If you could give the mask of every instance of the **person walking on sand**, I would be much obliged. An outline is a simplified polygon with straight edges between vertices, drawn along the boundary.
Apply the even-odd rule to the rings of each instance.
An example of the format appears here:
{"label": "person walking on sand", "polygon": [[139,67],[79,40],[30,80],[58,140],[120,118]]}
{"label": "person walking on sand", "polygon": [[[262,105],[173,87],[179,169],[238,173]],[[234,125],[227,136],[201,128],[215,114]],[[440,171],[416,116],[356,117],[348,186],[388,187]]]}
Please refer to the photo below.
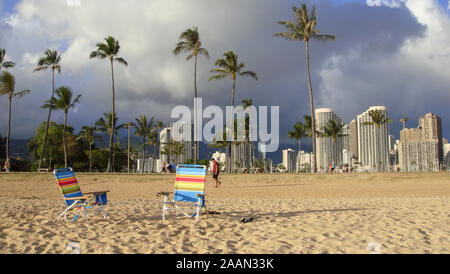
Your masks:
{"label": "person walking on sand", "polygon": [[11,166],[9,158],[8,158],[4,164],[3,170],[4,168],[5,172],[8,172],[9,174],[11,167]]}
{"label": "person walking on sand", "polygon": [[218,179],[218,178],[220,171],[219,163],[213,158],[211,159],[213,166],[212,165],[213,178],[216,184],[216,188],[218,188],[221,184],[221,183]]}

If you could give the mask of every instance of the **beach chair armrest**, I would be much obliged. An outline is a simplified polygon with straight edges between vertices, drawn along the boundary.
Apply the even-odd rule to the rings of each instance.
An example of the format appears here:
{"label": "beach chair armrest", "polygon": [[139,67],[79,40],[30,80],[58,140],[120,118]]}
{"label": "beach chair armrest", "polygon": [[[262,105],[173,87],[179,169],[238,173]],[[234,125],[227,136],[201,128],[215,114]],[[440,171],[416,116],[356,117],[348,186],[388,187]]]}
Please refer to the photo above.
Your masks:
{"label": "beach chair armrest", "polygon": [[86,197],[82,196],[83,197],[77,197],[65,198],[62,199],[66,200],[70,200],[68,201],[75,200],[87,200],[90,198]]}
{"label": "beach chair armrest", "polygon": [[173,192],[160,192],[157,194],[159,194],[163,196],[170,196],[168,195],[173,194]]}
{"label": "beach chair armrest", "polygon": [[203,198],[207,195],[203,194],[197,194],[195,195],[199,198]]}
{"label": "beach chair armrest", "polygon": [[91,195],[102,194],[110,192],[109,190],[105,191],[101,191],[89,192],[83,193],[86,195]]}

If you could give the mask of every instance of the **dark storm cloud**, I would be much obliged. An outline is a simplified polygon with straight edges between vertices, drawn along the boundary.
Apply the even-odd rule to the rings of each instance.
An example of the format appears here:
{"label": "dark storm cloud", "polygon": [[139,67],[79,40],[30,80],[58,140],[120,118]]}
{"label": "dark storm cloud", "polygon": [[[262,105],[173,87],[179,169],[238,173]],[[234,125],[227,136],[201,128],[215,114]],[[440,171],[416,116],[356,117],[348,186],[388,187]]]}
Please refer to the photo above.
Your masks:
{"label": "dark storm cloud", "polygon": [[[309,97],[307,92],[304,43],[287,41],[273,37],[273,33],[285,30],[276,22],[293,18],[291,6],[301,4],[297,1],[197,1],[188,5],[183,2],[156,1],[154,5],[142,1],[142,13],[159,10],[150,16],[139,16],[123,7],[111,7],[113,14],[120,8],[124,11],[122,22],[127,22],[126,26],[118,24],[116,28],[101,25],[80,26],[84,22],[93,24],[79,14],[80,20],[72,24],[61,17],[53,20],[64,22],[54,29],[53,38],[46,38],[42,30],[35,31],[19,26],[12,28],[15,33],[7,32],[6,45],[19,65],[15,72],[22,81],[17,84],[22,88],[32,88],[33,94],[19,103],[14,118],[16,139],[32,136],[38,124],[45,119],[45,111],[38,108],[49,95],[50,72],[34,74],[29,71],[30,65],[46,49],[67,43],[66,65],[61,76],[57,76],[57,85],[68,85],[83,94],[82,103],[68,119],[77,130],[83,125],[92,123],[103,113],[110,110],[110,89],[109,68],[107,62],[87,60],[87,54],[101,38],[114,32],[121,41],[122,47],[121,55],[126,56],[130,67],[117,69],[117,95],[119,115],[122,123],[144,113],[169,122],[170,109],[177,104],[192,105],[193,77],[192,62],[185,62],[183,57],[174,57],[171,52],[181,31],[194,25],[199,26],[204,46],[208,48],[212,59],[199,58],[199,94],[203,97],[204,103],[222,106],[231,102],[231,79],[207,82],[216,59],[222,58],[223,52],[232,50],[238,53],[240,60],[247,63],[247,69],[255,71],[261,79],[257,82],[247,78],[237,79],[236,103],[251,97],[255,105],[280,105],[282,141],[287,141],[286,132],[305,114],[309,114]],[[405,65],[398,65],[394,71],[385,68],[387,58],[394,58],[406,40],[423,36],[424,28],[404,5],[400,8],[370,7],[362,3],[345,3],[337,6],[330,1],[317,1],[316,5],[318,14],[318,27],[322,33],[333,34],[338,38],[335,42],[313,42],[311,48],[311,60],[313,83],[317,106],[332,107],[345,119],[349,120],[380,100],[376,100],[376,89],[370,82],[378,82],[377,87],[388,97],[384,100],[394,114],[403,113],[397,98],[404,98],[408,91],[405,85],[409,74],[419,77],[420,72],[415,72]],[[329,69],[338,69],[349,84],[333,83],[326,78]],[[5,100],[1,100],[0,105],[2,109],[1,130],[5,130]],[[52,24],[33,14],[30,18],[44,27]],[[82,2],[79,13],[88,5],[94,6],[94,2]],[[436,112],[445,110],[435,109],[433,103],[425,103]],[[327,84],[339,86],[331,90],[324,88]],[[336,56],[341,56],[341,61],[331,62]],[[340,95],[332,92],[341,92],[343,87],[347,90]],[[60,119],[62,114],[56,114],[53,119]],[[431,88],[440,89],[438,82]],[[41,5],[52,3],[44,0]],[[345,100],[333,99],[345,96]],[[305,1],[311,6],[312,1]]]}

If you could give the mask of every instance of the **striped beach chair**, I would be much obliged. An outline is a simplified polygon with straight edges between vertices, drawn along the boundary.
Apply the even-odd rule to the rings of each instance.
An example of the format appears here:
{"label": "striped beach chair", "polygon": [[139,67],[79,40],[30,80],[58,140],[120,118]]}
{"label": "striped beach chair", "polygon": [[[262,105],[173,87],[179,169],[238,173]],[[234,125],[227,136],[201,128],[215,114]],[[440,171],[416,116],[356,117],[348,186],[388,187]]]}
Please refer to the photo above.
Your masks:
{"label": "striped beach chair", "polygon": [[176,170],[175,189],[173,193],[173,200],[170,202],[170,196],[173,192],[161,192],[160,194],[164,196],[163,213],[163,220],[165,220],[166,211],[173,210],[178,214],[178,212],[182,212],[186,216],[191,217],[195,217],[195,222],[197,222],[202,208],[206,208],[205,201],[205,193],[206,173],[207,169],[206,166],[196,165],[179,165]]}
{"label": "striped beach chair", "polygon": [[57,223],[62,216],[67,222],[67,213],[75,210],[75,215],[72,220],[75,221],[82,212],[88,224],[87,214],[93,211],[97,210],[101,210],[103,215],[104,219],[106,219],[106,214],[104,207],[107,203],[107,195],[108,191],[82,193],[79,185],[72,168],[65,168],[61,169],[54,170],[54,175],[56,179],[62,193],[66,205],[66,209],[58,216]]}

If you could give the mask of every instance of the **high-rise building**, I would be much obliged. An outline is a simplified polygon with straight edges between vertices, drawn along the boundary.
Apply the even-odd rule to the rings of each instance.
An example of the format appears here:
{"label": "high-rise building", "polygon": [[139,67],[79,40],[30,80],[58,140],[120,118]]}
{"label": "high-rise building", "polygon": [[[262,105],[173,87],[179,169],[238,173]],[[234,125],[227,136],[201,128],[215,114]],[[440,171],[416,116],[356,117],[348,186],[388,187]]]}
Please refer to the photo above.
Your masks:
{"label": "high-rise building", "polygon": [[419,128],[423,129],[422,133],[423,135],[423,141],[428,142],[438,142],[438,155],[439,165],[442,165],[443,161],[443,151],[442,128],[442,123],[441,118],[431,113],[427,113],[422,117],[419,118]]}
{"label": "high-rise building", "polygon": [[443,147],[444,162],[444,166],[445,166],[447,170],[450,170],[450,144],[446,143],[448,144],[444,144]]}
{"label": "high-rise building", "polygon": [[193,160],[194,156],[193,151],[193,144],[194,144],[192,136],[193,136],[193,125],[190,123],[176,123],[171,125],[171,141],[179,142],[179,143],[183,144],[183,151],[180,155],[176,155],[173,162],[179,164],[183,164],[187,162],[188,159]]}
{"label": "high-rise building", "polygon": [[[316,137],[317,171],[320,172],[327,172],[329,167],[330,163],[334,162],[335,166],[338,167],[343,164],[342,160],[343,148],[343,140],[342,136],[338,137],[336,141],[333,141],[331,137],[322,137],[318,135]],[[329,108],[320,108],[315,110],[316,124],[316,131],[322,132],[324,127],[326,127],[329,121],[334,120],[338,123],[342,123],[341,118],[335,113],[333,109]]]}
{"label": "high-rise building", "polygon": [[444,163],[444,157],[442,141],[442,134],[441,121],[439,117],[429,113],[424,116],[419,118],[419,127],[415,129],[405,129],[400,132],[399,157],[399,163],[401,170],[406,172],[411,171],[439,171]]}
{"label": "high-rise building", "polygon": [[300,151],[298,154],[297,159],[297,172],[311,172],[311,164],[312,162],[311,153],[305,153],[304,151]]}
{"label": "high-rise building", "polygon": [[282,163],[288,173],[296,172],[297,153],[296,151],[289,148],[290,149],[284,150],[282,152],[282,157],[283,161]]}
{"label": "high-rise building", "polygon": [[365,112],[357,116],[358,138],[358,160],[362,168],[373,171],[388,171],[389,165],[389,128],[388,123],[384,123],[379,128],[375,125],[366,124],[373,122],[373,121],[370,115],[370,111],[379,111],[388,119],[388,108],[384,106],[372,106]]}
{"label": "high-rise building", "polygon": [[170,132],[171,128],[165,128],[161,130],[159,136],[160,136],[160,140],[159,157],[163,165],[168,163],[168,155],[163,153],[165,146],[169,144],[170,142]]}
{"label": "high-rise building", "polygon": [[394,135],[389,135],[389,164],[391,168],[392,168],[397,165],[398,159],[398,154],[395,137]]}
{"label": "high-rise building", "polygon": [[[169,163],[181,164],[185,163],[189,159],[193,159],[193,152],[192,129],[193,129],[192,124],[186,123],[180,123],[178,124],[172,124],[171,127],[165,128],[161,130],[160,135],[160,154],[159,156],[162,163]],[[163,153],[165,146],[174,142],[178,142],[183,144],[183,152],[179,155],[168,155]]]}
{"label": "high-rise building", "polygon": [[353,160],[358,160],[358,128],[356,120],[352,120],[349,124],[349,133],[350,149],[350,153]]}

